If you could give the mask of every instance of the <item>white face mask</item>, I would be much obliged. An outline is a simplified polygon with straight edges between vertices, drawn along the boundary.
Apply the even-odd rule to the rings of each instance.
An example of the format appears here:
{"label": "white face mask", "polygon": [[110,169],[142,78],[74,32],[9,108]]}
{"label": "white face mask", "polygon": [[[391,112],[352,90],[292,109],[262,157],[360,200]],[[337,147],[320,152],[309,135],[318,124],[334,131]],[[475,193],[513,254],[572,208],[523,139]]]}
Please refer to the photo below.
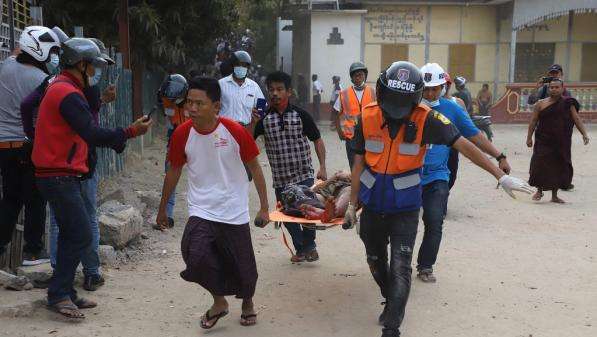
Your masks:
{"label": "white face mask", "polygon": [[248,70],[248,68],[240,66],[235,66],[234,69],[234,77],[236,77],[238,79],[243,79],[246,77]]}
{"label": "white face mask", "polygon": [[430,107],[435,107],[439,105],[440,105],[439,99],[434,101],[430,101],[424,98],[422,98],[422,103]]}
{"label": "white face mask", "polygon": [[89,81],[88,79],[89,86],[96,86],[100,81],[102,76],[102,72],[101,68],[97,68],[96,67],[94,76],[89,77]]}
{"label": "white face mask", "polygon": [[55,53],[51,53],[49,59],[46,63],[46,68],[48,71],[50,75],[54,75],[58,73],[59,67],[59,55]]}
{"label": "white face mask", "polygon": [[446,94],[447,92],[445,84],[442,88],[442,90],[440,96],[440,97],[444,97]]}

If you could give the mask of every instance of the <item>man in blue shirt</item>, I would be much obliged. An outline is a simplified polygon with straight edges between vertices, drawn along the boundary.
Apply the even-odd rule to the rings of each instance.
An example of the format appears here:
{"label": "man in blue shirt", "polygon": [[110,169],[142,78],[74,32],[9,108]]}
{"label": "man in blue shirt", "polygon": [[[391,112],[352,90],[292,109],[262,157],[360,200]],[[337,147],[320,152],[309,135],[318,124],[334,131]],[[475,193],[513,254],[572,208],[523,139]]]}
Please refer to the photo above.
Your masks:
{"label": "man in blue shirt", "polygon": [[[450,178],[450,171],[448,167],[448,162],[450,147],[443,145],[431,145],[426,155],[422,174],[423,196],[423,210],[424,234],[417,261],[418,278],[427,283],[437,282],[433,273],[433,266],[436,261],[442,236],[443,221],[446,213],[449,194],[448,182]],[[443,98],[446,82],[444,69],[436,63],[429,63],[421,68],[425,83],[422,102],[440,113],[452,122],[458,129],[463,137],[467,138],[480,149],[498,160],[500,169],[509,175],[510,167],[505,155],[494,146],[474,124],[465,110],[452,100]]]}

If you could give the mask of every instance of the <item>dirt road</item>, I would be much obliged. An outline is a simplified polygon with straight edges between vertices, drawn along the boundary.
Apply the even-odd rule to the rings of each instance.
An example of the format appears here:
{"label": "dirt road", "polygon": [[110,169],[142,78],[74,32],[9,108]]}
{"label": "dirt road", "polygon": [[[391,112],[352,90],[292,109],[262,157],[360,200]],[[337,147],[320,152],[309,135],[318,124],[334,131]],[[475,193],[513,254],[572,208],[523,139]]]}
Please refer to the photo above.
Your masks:
{"label": "dirt road", "polygon": [[[525,194],[514,200],[496,188],[494,179],[465,160],[461,160],[460,177],[451,196],[442,245],[436,269],[438,283],[430,285],[414,280],[403,329],[403,336],[530,337],[597,336],[597,211],[596,143],[582,147],[580,136],[575,132],[573,154],[576,190],[560,194],[569,204],[535,203]],[[255,302],[259,310],[259,325],[247,328],[239,326],[240,302],[231,298],[231,314],[210,331],[199,329],[199,318],[211,303],[209,295],[197,285],[184,282],[177,274],[184,268],[178,247],[186,215],[184,186],[179,189],[175,229],[163,234],[147,229],[148,239],[143,241],[144,253],[132,263],[106,271],[108,284],[95,293],[80,293],[101,303],[98,308],[87,312],[88,317],[84,323],[71,324],[56,320],[57,316],[41,308],[34,311],[29,318],[0,318],[0,336],[132,336],[232,336],[321,337],[328,336],[359,337],[380,336],[380,328],[376,324],[381,298],[366,265],[363,246],[353,231],[344,231],[340,228],[318,232],[320,262],[294,265],[289,262],[289,253],[280,241],[281,233],[270,225],[265,229],[252,228],[259,273],[259,280]],[[160,189],[163,145],[159,144],[148,150],[144,161],[131,164],[126,174],[110,183],[127,189],[138,190]],[[531,152],[524,144],[526,129],[522,126],[499,126],[495,128],[497,145],[505,150],[516,175],[526,179]],[[347,167],[343,146],[332,132],[324,131],[330,172]],[[18,301],[25,303],[43,299],[45,293],[39,290],[17,293],[0,290],[0,304]],[[254,188],[251,193],[252,215],[256,212],[257,200]],[[261,158],[269,184],[271,180],[266,158],[263,153]],[[590,131],[597,143],[597,127]]]}

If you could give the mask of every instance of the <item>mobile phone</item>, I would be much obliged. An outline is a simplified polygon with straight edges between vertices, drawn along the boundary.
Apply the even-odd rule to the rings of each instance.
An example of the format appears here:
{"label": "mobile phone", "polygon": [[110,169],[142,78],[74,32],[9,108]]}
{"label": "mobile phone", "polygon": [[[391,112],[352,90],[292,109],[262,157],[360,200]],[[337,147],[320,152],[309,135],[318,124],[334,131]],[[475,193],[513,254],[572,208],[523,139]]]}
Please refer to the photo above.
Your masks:
{"label": "mobile phone", "polygon": [[258,98],[256,104],[256,108],[261,118],[262,118],[265,116],[267,108],[267,101],[263,98]]}

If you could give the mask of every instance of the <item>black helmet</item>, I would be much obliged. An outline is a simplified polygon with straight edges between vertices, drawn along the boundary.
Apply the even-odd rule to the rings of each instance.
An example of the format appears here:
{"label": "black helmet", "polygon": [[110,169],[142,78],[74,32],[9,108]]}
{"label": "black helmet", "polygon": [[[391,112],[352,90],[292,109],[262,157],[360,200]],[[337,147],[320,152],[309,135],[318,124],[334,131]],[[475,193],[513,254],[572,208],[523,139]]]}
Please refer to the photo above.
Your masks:
{"label": "black helmet", "polygon": [[335,82],[333,83],[340,82],[340,76],[335,75],[332,77],[332,81]]}
{"label": "black helmet", "polygon": [[252,60],[250,54],[245,51],[240,50],[235,52],[233,54],[236,61],[240,63],[246,63],[250,65],[252,64]]}
{"label": "black helmet", "polygon": [[71,38],[63,43],[62,48],[62,53],[60,59],[60,63],[62,66],[71,67],[82,61],[88,62],[95,67],[103,67],[107,65],[107,61],[102,56],[99,47],[94,42],[89,39],[83,38]]}
{"label": "black helmet", "polygon": [[101,57],[106,61],[108,65],[112,65],[116,63],[115,62],[108,54],[107,48],[106,47],[104,43],[100,40],[96,38],[88,38],[92,41],[97,45],[100,50],[101,54]]}
{"label": "black helmet", "polygon": [[466,81],[465,77],[459,76],[454,79],[454,83],[457,88],[461,88],[465,87]]}
{"label": "black helmet", "polygon": [[184,101],[188,88],[188,84],[186,80],[182,75],[178,74],[171,74],[166,77],[161,86],[157,94],[161,97],[167,98],[176,104],[180,104]]}
{"label": "black helmet", "polygon": [[352,79],[352,77],[354,72],[361,70],[364,71],[366,78],[368,74],[368,70],[366,66],[361,62],[355,62],[353,63],[352,63],[349,69],[349,74]]}
{"label": "black helmet", "polygon": [[377,82],[378,92],[378,102],[382,109],[385,117],[396,120],[405,118],[411,114],[413,108],[420,103],[424,86],[423,78],[418,67],[411,63],[406,61],[395,62],[381,73]]}

